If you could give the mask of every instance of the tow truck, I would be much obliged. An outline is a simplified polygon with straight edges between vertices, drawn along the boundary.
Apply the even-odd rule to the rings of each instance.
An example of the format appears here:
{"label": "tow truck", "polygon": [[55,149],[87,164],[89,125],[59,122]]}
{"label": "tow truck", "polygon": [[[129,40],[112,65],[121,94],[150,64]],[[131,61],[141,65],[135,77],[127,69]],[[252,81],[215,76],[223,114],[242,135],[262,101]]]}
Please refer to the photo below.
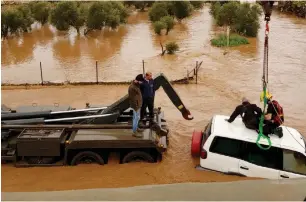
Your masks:
{"label": "tow truck", "polygon": [[[129,100],[128,95],[126,95],[109,106],[91,106],[88,102],[85,108],[81,109],[76,109],[69,106],[61,106],[57,105],[46,106],[34,104],[31,106],[19,106],[14,110],[2,104],[1,115],[1,141],[1,159],[3,163],[13,163],[16,167],[31,166],[50,166],[77,165],[83,163],[97,163],[101,165],[107,164],[109,154],[113,152],[119,153],[120,158],[119,163],[127,163],[135,161],[156,162],[162,159],[162,153],[167,151],[169,140],[169,130],[164,115],[160,107],[154,109],[154,117],[153,121],[145,117],[144,122],[143,138],[136,138],[131,135],[132,121],[133,114],[129,104]],[[154,89],[155,91],[162,87],[172,102],[178,108],[185,120],[192,120],[193,118],[168,80],[163,73],[154,78],[155,85]]]}

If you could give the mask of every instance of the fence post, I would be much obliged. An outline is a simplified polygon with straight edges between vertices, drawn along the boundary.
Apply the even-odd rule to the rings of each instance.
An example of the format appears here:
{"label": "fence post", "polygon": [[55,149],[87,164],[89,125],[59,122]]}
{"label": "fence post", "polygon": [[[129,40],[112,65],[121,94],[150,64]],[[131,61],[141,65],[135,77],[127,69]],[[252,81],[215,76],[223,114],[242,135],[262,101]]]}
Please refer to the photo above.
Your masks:
{"label": "fence post", "polygon": [[196,61],[196,83],[197,85],[198,77],[198,61]]}
{"label": "fence post", "polygon": [[96,82],[98,85],[98,61],[96,61]]}
{"label": "fence post", "polygon": [[40,66],[41,80],[41,85],[44,85],[43,77],[42,68],[42,64],[40,60]]}
{"label": "fence post", "polygon": [[188,69],[187,70],[187,78],[186,76],[188,82],[189,78]]}
{"label": "fence post", "polygon": [[143,76],[145,76],[145,68],[144,63],[145,63],[143,59],[142,61],[143,65]]}

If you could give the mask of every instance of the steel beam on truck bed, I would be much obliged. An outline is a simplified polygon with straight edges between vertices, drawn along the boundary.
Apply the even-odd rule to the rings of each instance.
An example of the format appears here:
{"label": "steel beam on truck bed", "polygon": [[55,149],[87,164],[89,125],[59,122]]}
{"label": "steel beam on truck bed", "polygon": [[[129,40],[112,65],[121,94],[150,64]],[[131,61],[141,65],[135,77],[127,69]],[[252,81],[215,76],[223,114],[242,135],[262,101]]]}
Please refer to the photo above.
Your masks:
{"label": "steel beam on truck bed", "polygon": [[[49,125],[42,124],[40,125],[1,125],[1,128],[4,129],[23,129],[27,128],[44,129],[63,129],[61,128],[70,129],[132,129],[132,125],[122,124],[67,124]],[[146,127],[144,128],[150,128],[148,127],[150,126]]]}

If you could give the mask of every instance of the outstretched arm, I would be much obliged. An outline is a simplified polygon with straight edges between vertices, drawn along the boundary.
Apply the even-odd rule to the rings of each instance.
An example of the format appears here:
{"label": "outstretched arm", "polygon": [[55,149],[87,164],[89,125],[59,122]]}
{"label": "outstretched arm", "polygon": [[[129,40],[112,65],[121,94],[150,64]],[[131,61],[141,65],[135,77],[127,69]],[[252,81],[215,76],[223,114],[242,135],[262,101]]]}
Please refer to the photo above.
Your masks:
{"label": "outstretched arm", "polygon": [[234,111],[231,115],[229,119],[227,120],[229,123],[233,122],[240,113],[241,111],[241,105],[240,105],[236,107]]}

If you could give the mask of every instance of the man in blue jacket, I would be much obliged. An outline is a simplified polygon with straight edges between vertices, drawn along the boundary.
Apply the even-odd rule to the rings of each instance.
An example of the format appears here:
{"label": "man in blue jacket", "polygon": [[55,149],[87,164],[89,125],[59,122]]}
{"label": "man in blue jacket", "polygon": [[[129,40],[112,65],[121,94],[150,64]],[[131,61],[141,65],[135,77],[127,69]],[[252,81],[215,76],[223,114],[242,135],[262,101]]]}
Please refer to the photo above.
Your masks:
{"label": "man in blue jacket", "polygon": [[147,72],[145,75],[145,78],[142,84],[141,83],[141,88],[143,101],[141,111],[141,120],[143,120],[146,113],[146,108],[148,108],[150,118],[153,119],[154,113],[153,115],[154,103],[155,92],[154,89],[154,81],[152,77],[152,73],[151,72]]}

